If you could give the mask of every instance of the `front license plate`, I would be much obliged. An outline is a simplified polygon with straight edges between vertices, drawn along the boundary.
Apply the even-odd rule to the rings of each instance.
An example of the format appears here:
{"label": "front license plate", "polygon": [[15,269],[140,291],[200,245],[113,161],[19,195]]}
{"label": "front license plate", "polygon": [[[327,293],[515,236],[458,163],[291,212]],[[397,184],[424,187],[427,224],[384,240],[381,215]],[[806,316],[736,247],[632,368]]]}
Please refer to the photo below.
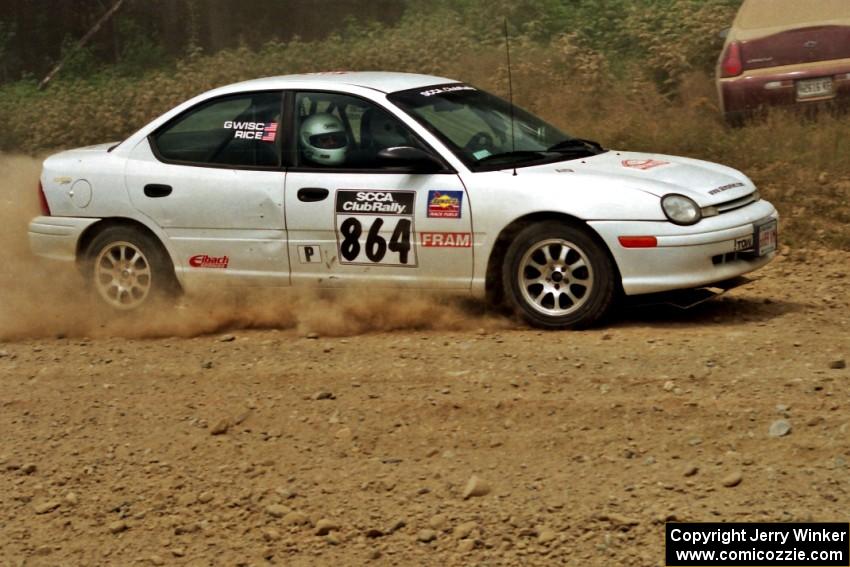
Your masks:
{"label": "front license plate", "polygon": [[832,77],[824,77],[822,78],[810,79],[797,81],[796,85],[797,99],[802,100],[816,98],[831,97],[834,93]]}
{"label": "front license plate", "polygon": [[756,244],[756,249],[755,251],[757,256],[764,256],[776,250],[778,241],[777,234],[777,220],[772,220],[756,226],[754,237]]}

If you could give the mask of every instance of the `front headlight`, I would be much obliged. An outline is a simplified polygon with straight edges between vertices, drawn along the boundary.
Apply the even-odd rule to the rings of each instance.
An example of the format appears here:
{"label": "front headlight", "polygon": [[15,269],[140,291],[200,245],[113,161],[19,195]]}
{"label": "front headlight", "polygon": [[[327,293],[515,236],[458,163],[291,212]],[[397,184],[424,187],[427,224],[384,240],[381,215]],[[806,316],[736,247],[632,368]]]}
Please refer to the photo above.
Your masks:
{"label": "front headlight", "polygon": [[691,199],[685,196],[677,194],[670,194],[663,197],[661,202],[663,211],[671,222],[681,225],[691,225],[697,223],[702,217],[702,213],[698,205]]}

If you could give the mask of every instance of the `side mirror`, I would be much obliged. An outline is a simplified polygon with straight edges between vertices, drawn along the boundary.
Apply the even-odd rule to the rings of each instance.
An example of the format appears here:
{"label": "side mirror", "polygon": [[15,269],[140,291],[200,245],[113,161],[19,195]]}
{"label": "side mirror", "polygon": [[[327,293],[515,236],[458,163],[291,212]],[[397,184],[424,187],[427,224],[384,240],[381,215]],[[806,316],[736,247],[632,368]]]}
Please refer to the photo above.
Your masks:
{"label": "side mirror", "polygon": [[718,32],[717,37],[724,40],[728,37],[731,28],[726,28]]}
{"label": "side mirror", "polygon": [[378,152],[377,156],[381,162],[385,163],[389,166],[399,167],[408,169],[413,172],[433,172],[443,169],[443,165],[435,156],[421,149],[409,146],[398,146],[383,149]]}

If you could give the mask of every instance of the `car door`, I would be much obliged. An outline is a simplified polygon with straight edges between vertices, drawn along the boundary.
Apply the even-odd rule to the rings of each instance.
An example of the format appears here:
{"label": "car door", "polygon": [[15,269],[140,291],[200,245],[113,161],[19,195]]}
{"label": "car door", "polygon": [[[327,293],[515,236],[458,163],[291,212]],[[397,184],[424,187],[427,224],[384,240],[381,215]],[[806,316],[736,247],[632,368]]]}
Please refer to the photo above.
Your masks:
{"label": "car door", "polygon": [[164,229],[177,256],[175,268],[192,277],[232,280],[259,285],[289,285],[289,267],[283,197],[285,173],[280,164],[280,142],[278,132],[282,107],[282,94],[278,92],[253,92],[226,96],[203,102],[175,118],[134,148],[126,165],[125,180],[133,205]]}
{"label": "car door", "polygon": [[285,200],[293,285],[312,285],[337,286],[355,283],[440,288],[469,289],[472,277],[473,249],[470,203],[459,176],[447,166],[435,173],[413,173],[390,168],[377,155],[380,150],[390,147],[413,146],[434,153],[391,113],[372,102],[347,94],[328,92],[297,92],[294,97],[294,130],[291,142],[291,162],[286,181]]}

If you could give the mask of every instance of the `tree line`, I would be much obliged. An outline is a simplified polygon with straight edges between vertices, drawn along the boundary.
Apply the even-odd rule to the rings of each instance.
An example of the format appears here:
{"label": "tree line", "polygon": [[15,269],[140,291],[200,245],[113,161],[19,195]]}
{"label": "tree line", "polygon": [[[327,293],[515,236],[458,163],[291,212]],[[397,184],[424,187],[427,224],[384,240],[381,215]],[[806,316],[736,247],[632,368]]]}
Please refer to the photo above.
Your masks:
{"label": "tree line", "polygon": [[319,40],[343,28],[351,21],[392,23],[402,16],[405,6],[404,0],[125,0],[113,17],[104,23],[82,49],[76,50],[75,45],[113,5],[116,0],[17,0],[0,3],[0,82],[8,82],[23,79],[41,79],[59,60],[67,59],[63,74],[82,75],[107,65],[133,72],[149,67],[161,66],[192,53],[210,53],[240,45],[256,48],[270,41],[287,41],[296,36],[306,40]]}

